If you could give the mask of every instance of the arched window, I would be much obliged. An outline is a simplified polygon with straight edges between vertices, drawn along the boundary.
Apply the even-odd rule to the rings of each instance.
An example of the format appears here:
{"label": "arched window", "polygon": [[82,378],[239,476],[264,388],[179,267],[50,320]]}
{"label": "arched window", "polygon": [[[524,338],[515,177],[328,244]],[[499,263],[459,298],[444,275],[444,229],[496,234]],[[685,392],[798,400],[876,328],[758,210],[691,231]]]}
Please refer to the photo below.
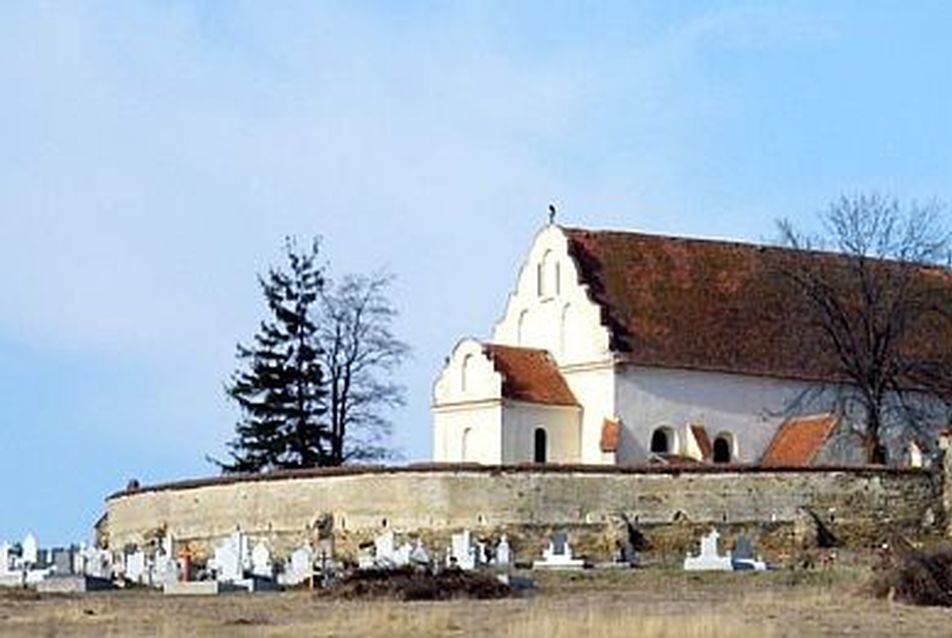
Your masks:
{"label": "arched window", "polygon": [[561,269],[560,262],[556,261],[554,265],[554,291],[556,296],[560,295],[561,291]]}
{"label": "arched window", "polygon": [[560,316],[559,333],[559,353],[564,356],[566,352],[566,348],[568,341],[569,319],[570,305],[566,304],[563,308]]}
{"label": "arched window", "polygon": [[732,459],[732,438],[730,434],[722,433],[716,437],[713,443],[713,463],[730,463]]}
{"label": "arched window", "polygon": [[472,354],[467,354],[464,358],[461,367],[461,388],[462,392],[466,392],[471,383],[472,369],[471,371],[473,356]]}
{"label": "arched window", "polygon": [[471,453],[470,447],[471,443],[471,434],[472,428],[468,427],[463,430],[461,449],[461,461],[465,462],[469,460]]}
{"label": "arched window", "polygon": [[537,295],[540,297],[544,297],[547,293],[546,278],[548,275],[548,264],[551,259],[551,251],[547,250],[543,255],[537,267]]}
{"label": "arched window", "polygon": [[527,337],[526,333],[527,327],[526,327],[528,312],[528,310],[522,310],[519,315],[517,323],[517,341],[518,345],[524,345]]}
{"label": "arched window", "polygon": [[539,427],[534,431],[534,463],[547,463],[547,434],[544,428]]}
{"label": "arched window", "polygon": [[671,428],[667,427],[656,428],[652,435],[650,446],[650,452],[658,454],[669,454],[675,452],[676,444],[676,440],[674,432]]}

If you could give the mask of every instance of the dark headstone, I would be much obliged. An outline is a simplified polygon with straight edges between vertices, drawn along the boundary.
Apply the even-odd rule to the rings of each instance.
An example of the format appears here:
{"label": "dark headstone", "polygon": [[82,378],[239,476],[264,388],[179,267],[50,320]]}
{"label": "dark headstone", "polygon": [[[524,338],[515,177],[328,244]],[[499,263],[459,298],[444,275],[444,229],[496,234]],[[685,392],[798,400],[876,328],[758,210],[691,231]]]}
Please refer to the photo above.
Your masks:
{"label": "dark headstone", "polygon": [[63,548],[55,548],[51,550],[51,564],[57,574],[63,575],[72,574],[73,570],[73,553],[71,549]]}
{"label": "dark headstone", "polygon": [[736,538],[734,549],[732,553],[732,558],[737,559],[753,559],[754,556],[750,540],[742,534]]}
{"label": "dark headstone", "polygon": [[565,531],[558,531],[553,536],[553,555],[566,555],[567,535]]}

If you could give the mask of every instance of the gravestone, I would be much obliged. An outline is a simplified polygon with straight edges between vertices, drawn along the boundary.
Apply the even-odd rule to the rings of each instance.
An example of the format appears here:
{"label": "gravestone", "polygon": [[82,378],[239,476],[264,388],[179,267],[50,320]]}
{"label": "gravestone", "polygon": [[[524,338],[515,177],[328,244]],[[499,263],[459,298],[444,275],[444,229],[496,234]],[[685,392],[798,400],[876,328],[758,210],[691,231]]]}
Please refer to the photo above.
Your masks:
{"label": "gravestone", "polygon": [[428,566],[433,560],[421,541],[417,539],[409,554],[408,559],[410,563],[419,566]]}
{"label": "gravestone", "polygon": [[699,555],[695,556],[688,555],[685,559],[683,568],[686,570],[697,571],[732,571],[733,567],[730,552],[725,557],[718,554],[718,543],[720,536],[716,529],[712,529],[708,535],[702,537],[700,544],[701,550]]}
{"label": "gravestone", "polygon": [[161,552],[157,552],[155,556],[151,574],[151,584],[155,586],[163,586],[169,583],[174,583],[178,581],[178,564],[174,556]]}
{"label": "gravestone", "polygon": [[632,565],[636,564],[638,559],[637,557],[637,553],[632,543],[627,539],[622,542],[620,550],[619,562],[623,564]]}
{"label": "gravestone", "polygon": [[221,544],[215,548],[212,567],[216,570],[217,580],[224,582],[234,582],[244,578],[244,572],[249,569],[251,564],[248,539],[240,530],[236,530],[223,540]]}
{"label": "gravestone", "polygon": [[732,558],[737,559],[751,559],[754,557],[750,541],[747,537],[742,534],[736,537],[734,549],[732,553]]}
{"label": "gravestone", "polygon": [[126,580],[137,583],[141,583],[146,572],[145,555],[142,551],[138,550],[125,556],[125,562],[124,575]]}
{"label": "gravestone", "polygon": [[253,549],[251,558],[252,562],[252,573],[256,576],[264,578],[269,578],[273,577],[273,567],[271,561],[271,556],[269,550],[263,541],[259,541]]}
{"label": "gravestone", "polygon": [[83,573],[89,576],[100,578],[111,578],[112,574],[111,563],[111,558],[109,552],[95,547],[87,548],[83,553],[84,563]]}
{"label": "gravestone", "polygon": [[292,585],[296,585],[311,577],[313,573],[314,554],[310,546],[305,545],[295,550],[291,555],[282,578],[282,584]]}
{"label": "gravestone", "polygon": [[506,535],[503,535],[499,543],[496,548],[496,552],[495,561],[497,565],[504,566],[508,565],[512,562],[511,549]]}
{"label": "gravestone", "polygon": [[10,574],[10,545],[6,542],[2,542],[0,545],[0,576]]}
{"label": "gravestone", "polygon": [[584,568],[584,560],[573,557],[567,534],[565,531],[559,531],[554,534],[546,550],[543,551],[543,556],[542,560],[537,560],[533,562],[533,568],[577,569]]}
{"label": "gravestone", "polygon": [[454,565],[464,570],[471,570],[475,568],[476,562],[475,551],[472,545],[469,530],[464,530],[451,536],[451,547],[447,559],[448,565]]}
{"label": "gravestone", "polygon": [[32,533],[28,533],[23,541],[22,546],[21,562],[26,567],[38,566],[39,554],[38,541]]}
{"label": "gravestone", "polygon": [[374,539],[374,562],[375,566],[383,568],[390,568],[395,567],[397,563],[397,559],[395,547],[395,539],[393,531],[388,529],[382,534]]}
{"label": "gravestone", "polygon": [[393,555],[393,566],[398,567],[402,567],[408,565],[410,562],[410,555],[412,551],[412,547],[409,543],[405,543],[398,548],[397,548]]}
{"label": "gravestone", "polygon": [[745,535],[741,535],[736,539],[734,551],[731,555],[732,567],[735,571],[762,571],[766,570],[766,564],[758,557],[755,558],[751,543]]}
{"label": "gravestone", "polygon": [[485,543],[477,540],[474,545],[474,556],[476,565],[488,563],[487,547]]}
{"label": "gravestone", "polygon": [[51,549],[52,566],[55,573],[61,575],[73,574],[74,565],[72,548],[64,548],[60,547]]}

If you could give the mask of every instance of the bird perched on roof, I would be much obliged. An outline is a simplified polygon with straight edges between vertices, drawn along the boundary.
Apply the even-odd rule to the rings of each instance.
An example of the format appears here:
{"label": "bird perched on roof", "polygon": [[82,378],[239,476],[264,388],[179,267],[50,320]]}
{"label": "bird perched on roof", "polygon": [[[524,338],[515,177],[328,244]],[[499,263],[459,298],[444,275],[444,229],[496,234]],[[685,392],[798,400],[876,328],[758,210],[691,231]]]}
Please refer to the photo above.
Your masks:
{"label": "bird perched on roof", "polygon": [[550,203],[548,207],[549,214],[548,217],[549,224],[553,224],[555,219],[556,212],[556,208],[554,204]]}

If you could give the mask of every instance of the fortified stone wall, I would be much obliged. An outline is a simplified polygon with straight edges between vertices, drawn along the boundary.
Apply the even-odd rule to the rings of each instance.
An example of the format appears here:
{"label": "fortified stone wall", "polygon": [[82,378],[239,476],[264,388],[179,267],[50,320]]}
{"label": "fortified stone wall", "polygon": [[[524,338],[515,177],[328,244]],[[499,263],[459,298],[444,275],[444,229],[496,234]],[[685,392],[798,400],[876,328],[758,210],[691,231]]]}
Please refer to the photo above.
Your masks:
{"label": "fortified stone wall", "polygon": [[450,533],[467,528],[477,537],[493,538],[507,532],[521,561],[537,557],[552,530],[568,529],[575,549],[594,560],[609,560],[626,539],[642,549],[671,557],[682,557],[702,532],[716,525],[728,539],[740,530],[756,539],[767,555],[793,551],[797,546],[828,542],[851,546],[877,544],[898,533],[913,538],[944,530],[943,485],[942,475],[920,470],[889,470],[868,468],[764,469],[742,466],[712,469],[557,467],[414,466],[402,468],[293,472],[168,484],[119,493],[107,499],[109,547],[117,552],[131,545],[148,547],[167,530],[177,542],[187,542],[201,556],[215,540],[239,528],[254,538],[265,538],[279,558],[303,542],[331,541],[338,557],[353,557],[358,546],[386,529],[421,538],[432,547],[446,547]]}

